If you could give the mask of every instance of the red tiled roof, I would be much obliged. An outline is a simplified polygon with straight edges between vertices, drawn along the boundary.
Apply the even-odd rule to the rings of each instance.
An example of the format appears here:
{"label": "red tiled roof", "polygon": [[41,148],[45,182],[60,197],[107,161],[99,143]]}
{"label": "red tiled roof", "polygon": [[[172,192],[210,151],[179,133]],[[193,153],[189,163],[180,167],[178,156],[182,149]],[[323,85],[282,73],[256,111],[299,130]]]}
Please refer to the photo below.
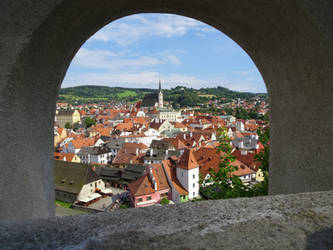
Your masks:
{"label": "red tiled roof", "polygon": [[193,153],[193,149],[186,149],[181,157],[181,158],[177,167],[182,168],[188,170],[198,167],[199,165],[196,160]]}
{"label": "red tiled roof", "polygon": [[176,176],[176,166],[172,166],[170,160],[163,160],[162,162],[165,172],[169,177],[172,183],[172,185],[177,191],[180,195],[187,195],[188,193],[188,192],[181,184]]}
{"label": "red tiled roof", "polygon": [[[213,170],[217,172],[219,169],[219,165],[221,160],[221,156],[225,153],[221,152],[218,152],[216,148],[213,148],[203,147],[198,150],[194,152],[195,157],[197,161],[200,166],[200,173],[205,179],[206,175],[210,172],[210,169],[215,169]],[[230,164],[233,166],[237,166],[238,170],[231,173],[235,175],[240,176],[250,174],[255,172],[248,167],[243,163],[236,159],[235,161]]]}

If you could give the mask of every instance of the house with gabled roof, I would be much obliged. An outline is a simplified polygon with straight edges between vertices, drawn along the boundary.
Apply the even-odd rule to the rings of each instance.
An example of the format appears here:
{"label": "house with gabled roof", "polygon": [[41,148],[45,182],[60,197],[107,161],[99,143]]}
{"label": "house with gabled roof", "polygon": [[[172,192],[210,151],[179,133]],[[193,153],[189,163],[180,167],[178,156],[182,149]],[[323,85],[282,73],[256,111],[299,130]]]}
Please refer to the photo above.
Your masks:
{"label": "house with gabled roof", "polygon": [[180,160],[177,165],[176,170],[176,174],[177,178],[181,184],[188,192],[188,199],[192,199],[199,196],[199,165],[195,158],[193,149],[185,149],[185,150],[180,159]]}
{"label": "house with gabled roof", "polygon": [[188,201],[188,197],[189,192],[185,189],[179,181],[177,177],[176,168],[176,163],[177,162],[172,159],[168,159],[170,160],[166,160],[162,161],[162,165],[164,170],[165,171],[168,182],[171,189],[171,200],[175,203],[185,202]]}
{"label": "house with gabled roof", "polygon": [[77,154],[71,153],[54,152],[54,159],[57,160],[72,162],[80,163],[81,162],[80,158]]}
{"label": "house with gabled roof", "polygon": [[93,202],[102,196],[97,192],[101,191],[105,191],[105,184],[97,174],[93,171],[92,167],[87,164],[77,163],[62,161],[55,161],[55,194],[56,200],[73,203],[73,202],[77,201],[83,204],[89,203]]}
{"label": "house with gabled roof", "polygon": [[163,169],[162,164],[153,164],[149,166],[149,172],[137,180],[133,182],[128,185],[131,199],[133,207],[142,207],[154,205],[159,204],[161,199],[166,198],[171,199],[170,188],[167,178]]}

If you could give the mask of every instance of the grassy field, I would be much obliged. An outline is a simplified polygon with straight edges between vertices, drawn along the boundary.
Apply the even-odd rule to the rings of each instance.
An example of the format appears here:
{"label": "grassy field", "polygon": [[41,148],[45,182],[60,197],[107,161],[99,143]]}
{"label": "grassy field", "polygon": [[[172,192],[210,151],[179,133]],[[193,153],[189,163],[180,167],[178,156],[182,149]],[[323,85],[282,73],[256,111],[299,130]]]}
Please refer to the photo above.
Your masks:
{"label": "grassy field", "polygon": [[126,90],[120,93],[117,93],[117,96],[121,98],[132,96],[137,96],[137,93],[134,91],[128,90]]}
{"label": "grassy field", "polygon": [[65,202],[56,200],[55,203],[62,207],[69,208],[73,205],[70,203]]}

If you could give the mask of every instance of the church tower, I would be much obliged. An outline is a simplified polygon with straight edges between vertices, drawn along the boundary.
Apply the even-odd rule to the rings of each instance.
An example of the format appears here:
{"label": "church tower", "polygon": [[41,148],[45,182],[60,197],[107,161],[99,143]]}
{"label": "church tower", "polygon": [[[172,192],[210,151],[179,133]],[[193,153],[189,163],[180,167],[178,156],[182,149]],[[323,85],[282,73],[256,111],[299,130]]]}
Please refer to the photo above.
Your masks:
{"label": "church tower", "polygon": [[159,108],[163,108],[163,95],[161,87],[161,83],[159,80],[159,86],[158,101],[158,106]]}

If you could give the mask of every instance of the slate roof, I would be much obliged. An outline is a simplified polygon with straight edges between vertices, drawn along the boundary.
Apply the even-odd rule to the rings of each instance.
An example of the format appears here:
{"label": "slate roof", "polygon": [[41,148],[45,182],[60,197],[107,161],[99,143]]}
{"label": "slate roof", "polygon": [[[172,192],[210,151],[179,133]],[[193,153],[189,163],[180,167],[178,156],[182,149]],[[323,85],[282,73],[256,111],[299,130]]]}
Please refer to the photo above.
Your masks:
{"label": "slate roof", "polygon": [[144,160],[165,160],[172,156],[180,156],[180,151],[176,150],[168,150],[168,152],[165,151],[167,150],[154,149],[153,151],[153,155],[150,154],[150,150],[147,151],[145,157],[144,155]]}
{"label": "slate roof", "polygon": [[107,147],[93,147],[90,154],[93,155],[99,155],[107,153],[110,153],[111,152],[109,148]]}
{"label": "slate roof", "polygon": [[109,148],[112,149],[120,149],[123,145],[125,142],[125,138],[121,137],[112,137],[108,140],[110,141],[105,145]]}
{"label": "slate roof", "polygon": [[64,191],[69,193],[78,194],[81,190],[83,186],[88,183],[100,180],[100,178],[92,169],[88,164],[77,163],[61,161],[55,160],[55,189],[57,190]]}
{"label": "slate roof", "polygon": [[91,147],[82,147],[78,153],[76,154],[79,156],[91,154],[93,152],[93,148]]}
{"label": "slate roof", "polygon": [[150,146],[150,147],[154,149],[167,150],[174,149],[173,145],[168,141],[157,140],[153,140]]}
{"label": "slate roof", "polygon": [[145,175],[146,171],[146,167],[147,166],[143,165],[130,164],[127,168],[122,168],[106,167],[98,166],[95,168],[95,172],[104,180],[119,181],[131,182],[136,180]]}

